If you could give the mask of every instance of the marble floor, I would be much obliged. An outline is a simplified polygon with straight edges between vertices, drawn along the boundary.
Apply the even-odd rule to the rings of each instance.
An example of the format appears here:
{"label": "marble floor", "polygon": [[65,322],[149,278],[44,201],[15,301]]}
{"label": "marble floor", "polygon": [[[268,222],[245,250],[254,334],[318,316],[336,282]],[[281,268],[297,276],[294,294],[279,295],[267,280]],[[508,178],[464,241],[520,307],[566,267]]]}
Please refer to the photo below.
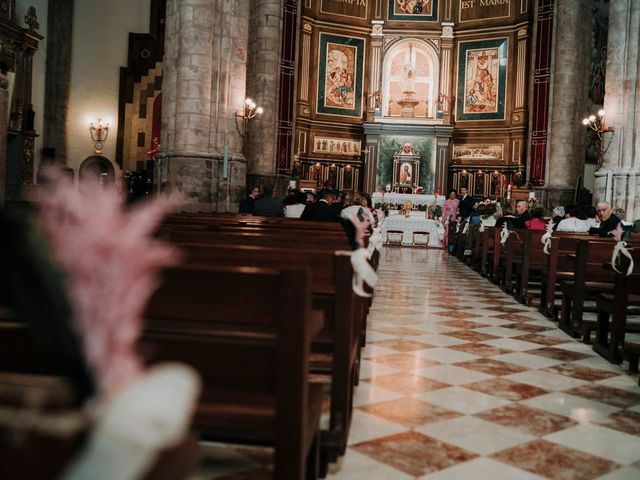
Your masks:
{"label": "marble floor", "polygon": [[[521,305],[467,267],[438,250],[395,248],[382,250],[378,284],[368,322],[368,344],[362,355],[360,386],[356,387],[352,426],[346,455],[330,468],[330,480],[484,479],[640,480],[640,389],[637,378],[628,374],[624,368],[610,364],[585,345],[569,337],[533,309]],[[269,478],[270,450],[203,443],[203,463],[193,480]]]}

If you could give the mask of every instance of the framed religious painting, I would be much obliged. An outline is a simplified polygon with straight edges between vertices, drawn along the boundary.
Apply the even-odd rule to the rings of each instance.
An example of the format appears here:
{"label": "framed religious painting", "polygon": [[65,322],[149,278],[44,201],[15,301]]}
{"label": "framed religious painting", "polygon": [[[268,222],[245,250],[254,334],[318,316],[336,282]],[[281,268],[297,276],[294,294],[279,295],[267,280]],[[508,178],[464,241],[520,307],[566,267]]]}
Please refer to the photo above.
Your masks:
{"label": "framed religious painting", "polygon": [[461,42],[458,46],[457,77],[457,96],[456,121],[505,120],[506,94],[507,90],[508,38],[495,39]]}
{"label": "framed religious painting", "polygon": [[438,0],[388,0],[388,20],[396,20],[416,22],[434,22],[438,21]]}
{"label": "framed religious painting", "polygon": [[361,118],[362,113],[362,104],[365,38],[347,37],[333,34],[321,33],[319,37],[318,80],[318,86],[316,112],[323,114]]}

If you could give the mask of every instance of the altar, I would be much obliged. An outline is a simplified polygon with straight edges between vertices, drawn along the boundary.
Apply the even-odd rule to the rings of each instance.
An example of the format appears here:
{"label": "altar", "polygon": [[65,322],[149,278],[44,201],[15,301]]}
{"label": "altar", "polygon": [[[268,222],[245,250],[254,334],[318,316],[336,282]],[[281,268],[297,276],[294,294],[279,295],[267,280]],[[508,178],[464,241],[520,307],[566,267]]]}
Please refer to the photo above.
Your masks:
{"label": "altar", "polygon": [[[402,231],[402,238],[401,242],[403,246],[410,246],[414,244],[414,232],[427,232],[429,235],[428,246],[434,248],[443,248],[444,228],[440,222],[432,219],[427,219],[424,211],[412,211],[410,216],[406,217],[397,211],[390,211],[389,216],[384,219],[382,230],[382,238],[386,243],[387,237],[389,231]],[[419,195],[423,197],[426,195]]]}
{"label": "altar", "polygon": [[444,196],[440,195],[436,199],[435,195],[419,194],[405,194],[393,192],[374,192],[372,196],[373,204],[375,205],[384,203],[401,205],[408,201],[412,202],[415,206],[427,206],[436,203],[442,207],[444,206],[445,198]]}

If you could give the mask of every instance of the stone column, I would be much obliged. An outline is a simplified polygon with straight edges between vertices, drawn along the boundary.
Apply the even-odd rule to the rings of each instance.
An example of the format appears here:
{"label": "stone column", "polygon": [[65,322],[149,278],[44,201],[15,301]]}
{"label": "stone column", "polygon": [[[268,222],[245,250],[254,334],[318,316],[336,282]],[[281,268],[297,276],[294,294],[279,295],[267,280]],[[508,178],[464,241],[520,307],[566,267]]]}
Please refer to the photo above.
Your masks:
{"label": "stone column", "polygon": [[256,103],[264,109],[264,113],[252,120],[245,150],[247,161],[247,185],[261,184],[265,181],[271,182],[275,171],[275,163],[278,105],[278,79],[280,55],[280,31],[282,7],[280,0],[251,0],[251,15],[249,23],[251,34],[249,44],[247,74],[247,95],[254,99]]}
{"label": "stone column", "polygon": [[546,184],[546,204],[550,206],[571,203],[577,177],[583,173],[585,150],[585,131],[581,121],[585,114],[584,106],[586,102],[588,82],[587,76],[588,64],[587,54],[590,48],[590,42],[584,39],[590,38],[591,14],[590,2],[586,0],[564,0],[556,3],[555,54],[552,78],[553,79],[551,125],[549,129],[550,147]]}
{"label": "stone column", "polygon": [[243,141],[236,128],[236,112],[242,111],[245,95],[247,42],[248,34],[248,10],[243,0],[167,0],[164,85],[163,90],[162,137],[161,171],[165,170],[168,183],[183,192],[189,203],[184,208],[189,211],[236,211],[243,194],[247,164],[242,153]]}
{"label": "stone column", "polygon": [[639,53],[640,31],[640,3],[634,0],[621,0],[609,3],[609,25],[604,107],[606,114],[606,124],[614,128],[614,133],[604,133],[604,147],[608,145],[601,168],[596,172],[595,201],[610,201],[614,208],[623,208],[626,213],[626,220],[630,221],[640,218],[640,153],[638,146],[640,139],[638,128],[640,124],[640,79],[638,70],[640,65]]}
{"label": "stone column", "polygon": [[49,0],[48,7],[45,95],[43,131],[43,143],[44,147],[55,149],[55,158],[66,165],[67,120],[71,74],[72,38],[72,32],[74,5],[74,0]]}
{"label": "stone column", "polygon": [[7,79],[0,71],[0,139],[3,139],[0,142],[0,208],[3,207],[6,195],[6,174],[7,162],[6,155],[7,121],[8,99],[8,90],[7,92],[8,83]]}

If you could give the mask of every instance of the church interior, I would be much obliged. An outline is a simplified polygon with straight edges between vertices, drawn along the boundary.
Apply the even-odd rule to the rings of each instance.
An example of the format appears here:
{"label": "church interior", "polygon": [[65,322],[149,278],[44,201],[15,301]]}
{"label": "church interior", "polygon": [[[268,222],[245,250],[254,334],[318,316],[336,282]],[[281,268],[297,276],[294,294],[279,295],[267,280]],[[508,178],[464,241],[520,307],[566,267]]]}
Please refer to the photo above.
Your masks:
{"label": "church interior", "polygon": [[465,479],[637,480],[640,473],[640,1],[627,0],[0,0],[0,237],[0,452],[0,479],[128,480]]}

